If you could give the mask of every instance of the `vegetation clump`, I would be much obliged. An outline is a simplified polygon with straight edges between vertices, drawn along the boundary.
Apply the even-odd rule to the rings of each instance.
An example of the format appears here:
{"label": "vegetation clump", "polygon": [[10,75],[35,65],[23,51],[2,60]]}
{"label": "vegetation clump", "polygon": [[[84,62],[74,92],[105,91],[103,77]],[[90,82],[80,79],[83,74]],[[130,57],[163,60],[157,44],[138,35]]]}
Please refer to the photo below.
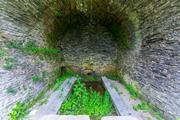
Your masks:
{"label": "vegetation clump", "polygon": [[6,54],[6,52],[2,49],[0,49],[0,58],[4,57]]}
{"label": "vegetation clump", "polygon": [[17,62],[16,58],[14,57],[7,57],[9,58],[5,58],[5,63],[3,64],[3,68],[7,70],[11,70],[13,67],[15,63],[16,62]]}
{"label": "vegetation clump", "polygon": [[111,79],[114,80],[119,80],[120,83],[123,84],[128,91],[131,95],[131,98],[135,99],[140,97],[140,94],[137,90],[134,85],[131,84],[126,82],[122,76],[122,75],[119,74],[115,72],[112,73],[110,72],[105,74],[107,75],[106,76]]}
{"label": "vegetation clump", "polygon": [[[74,74],[74,73],[71,69],[67,69],[67,70],[64,75],[60,76],[51,87],[50,85],[49,87],[44,89],[40,92],[39,93],[34,99],[30,100],[25,104],[21,102],[17,102],[16,104],[11,111],[9,115],[10,118],[8,119],[13,120],[18,120],[23,119],[27,114],[28,116],[29,111],[28,111],[31,107],[44,98],[45,94],[48,90],[53,88],[53,89],[57,90],[60,86],[63,81],[68,78],[72,77]],[[34,76],[33,75],[32,80],[35,82],[41,79],[39,76]],[[9,88],[8,92],[15,92],[11,90],[13,88]]]}
{"label": "vegetation clump", "polygon": [[10,86],[9,86],[6,90],[7,93],[16,94],[17,92],[18,91],[14,88]]}
{"label": "vegetation clump", "polygon": [[28,114],[27,113],[26,108],[24,104],[20,102],[17,102],[16,104],[9,115],[10,115],[10,120],[18,120],[24,118],[22,117],[26,117],[24,116]]}
{"label": "vegetation clump", "polygon": [[43,47],[39,47],[38,44],[37,46],[35,42],[31,41],[31,40],[26,43],[23,45],[24,44],[20,41],[16,40],[12,41],[8,41],[6,44],[6,47],[10,49],[15,49],[20,51],[26,54],[35,55],[39,55],[41,57],[45,58],[47,60],[56,60],[60,61],[62,60],[62,56],[60,55],[61,51],[61,50],[53,48],[49,47],[51,48]]}
{"label": "vegetation clump", "polygon": [[58,90],[60,87],[60,86],[64,80],[65,80],[74,76],[75,76],[75,72],[71,69],[66,69],[65,73],[60,77],[57,79],[56,80],[54,84],[54,90]]}
{"label": "vegetation clump", "polygon": [[109,94],[106,91],[102,97],[98,92],[96,92],[91,89],[90,90],[85,87],[85,85],[80,82],[80,77],[76,82],[73,89],[73,93],[69,95],[71,96],[62,104],[62,106],[59,111],[62,114],[70,114],[75,115],[82,114],[86,114],[88,115],[94,120],[100,119],[102,116],[106,116],[111,114],[112,110],[112,105]]}

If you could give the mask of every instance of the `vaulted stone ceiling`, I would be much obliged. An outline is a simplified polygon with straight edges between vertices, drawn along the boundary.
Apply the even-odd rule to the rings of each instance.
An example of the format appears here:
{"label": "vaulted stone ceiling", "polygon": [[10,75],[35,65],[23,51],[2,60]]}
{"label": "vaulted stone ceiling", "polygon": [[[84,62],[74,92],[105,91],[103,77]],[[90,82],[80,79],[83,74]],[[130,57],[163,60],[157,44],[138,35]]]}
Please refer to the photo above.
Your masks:
{"label": "vaulted stone ceiling", "polygon": [[[30,39],[41,45],[47,46],[46,40],[49,32],[57,31],[57,19],[61,22],[68,23],[60,19],[55,16],[57,8],[62,7],[63,12],[62,13],[70,16],[71,8],[79,11],[90,19],[96,20],[100,15],[101,17],[96,22],[103,26],[105,25],[100,23],[104,20],[112,19],[114,15],[124,26],[126,26],[129,33],[129,39],[132,44],[131,49],[125,50],[120,50],[118,53],[118,68],[126,73],[125,78],[131,82],[136,81],[142,90],[145,98],[158,107],[167,120],[174,119],[180,116],[180,1],[178,0],[109,0],[105,1],[108,5],[105,10],[97,7],[103,4],[97,4],[90,6],[92,1],[96,2],[96,0],[76,0],[72,3],[70,8],[66,8],[69,3],[63,8],[60,1],[55,5],[49,0],[0,0],[0,32],[2,36],[0,39],[1,45],[8,40],[18,39],[20,41],[26,42]],[[67,33],[72,33],[67,31],[66,34],[59,34],[59,40],[63,40],[67,39]],[[9,82],[1,82],[4,84],[14,84],[12,80]],[[5,106],[9,104],[14,104],[8,101]],[[60,44],[57,40],[54,44]],[[36,88],[32,88],[32,91],[36,91]],[[59,33],[63,32],[59,28]],[[28,72],[23,75],[27,76]],[[25,81],[23,84],[28,85]],[[26,94],[23,99],[26,99]],[[115,50],[113,48],[108,50]],[[106,12],[106,14],[100,14]],[[105,34],[99,34],[103,36]],[[80,44],[79,47],[83,47]],[[97,58],[101,60],[101,57]],[[68,9],[66,13],[64,12]],[[74,60],[75,64],[76,60]]]}

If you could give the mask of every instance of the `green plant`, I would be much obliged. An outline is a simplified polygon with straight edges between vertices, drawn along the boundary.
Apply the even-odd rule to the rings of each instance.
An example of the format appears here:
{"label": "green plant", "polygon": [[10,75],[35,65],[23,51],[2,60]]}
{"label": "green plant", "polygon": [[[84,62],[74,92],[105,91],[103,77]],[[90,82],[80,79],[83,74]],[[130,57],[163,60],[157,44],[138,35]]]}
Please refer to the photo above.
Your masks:
{"label": "green plant", "polygon": [[5,59],[5,63],[3,64],[3,68],[6,68],[4,69],[9,70],[13,68],[15,62],[17,62],[16,58],[14,57],[9,57]]}
{"label": "green plant", "polygon": [[38,81],[42,79],[37,75],[36,75],[32,77],[32,81],[35,82],[36,82]]}
{"label": "green plant", "polygon": [[0,58],[5,56],[6,54],[4,50],[0,49]]}
{"label": "green plant", "polygon": [[[13,49],[17,49],[23,52],[23,53],[30,54],[38,55],[42,57],[42,56],[48,60],[56,60],[61,61],[61,59],[62,59],[60,55],[58,55],[62,52],[58,49],[52,48],[40,47],[36,45],[36,43],[30,40],[27,42],[26,43],[23,47],[23,44],[21,42],[16,40],[17,41],[9,41],[6,43],[6,47],[8,47],[10,49],[15,48]],[[4,53],[0,51],[0,57],[2,53],[3,56],[4,54]]]}
{"label": "green plant", "polygon": [[48,72],[44,70],[43,72],[42,70],[42,79],[45,79],[46,78],[48,73],[46,73]]}
{"label": "green plant", "polygon": [[87,114],[94,120],[99,119],[103,116],[108,115],[112,112],[112,103],[111,103],[109,94],[107,92],[102,96],[97,92],[96,92],[91,89],[90,90],[86,89],[85,85],[80,82],[80,78],[79,77],[75,84],[73,89],[73,93],[69,95],[71,96],[62,104],[62,106],[59,111],[62,114],[75,114],[73,115],[82,114]]}
{"label": "green plant", "polygon": [[14,88],[10,86],[9,86],[6,90],[7,93],[16,94],[17,92],[18,91]]}
{"label": "green plant", "polygon": [[88,75],[82,74],[84,75],[81,75],[82,80],[89,81],[98,81],[99,80],[99,76],[98,75],[92,76],[93,75]]}
{"label": "green plant", "polygon": [[160,112],[159,111],[155,111],[155,112],[152,110],[153,115],[159,120],[164,120],[164,118],[162,118],[162,116]]}
{"label": "green plant", "polygon": [[22,119],[26,114],[27,116],[27,111],[25,110],[27,110],[24,104],[20,102],[17,102],[15,106],[13,108],[9,115],[10,116],[10,120],[17,120]]}
{"label": "green plant", "polygon": [[28,41],[25,45],[25,47],[23,49],[26,53],[39,54],[47,55],[52,54],[59,54],[60,52],[60,50],[51,48],[39,47],[33,42],[32,41]]}
{"label": "green plant", "polygon": [[135,87],[131,84],[126,84],[125,86],[127,90],[128,90],[131,95],[132,98],[135,99],[139,97],[139,94]]}
{"label": "green plant", "polygon": [[17,102],[16,104],[12,109],[9,115],[10,118],[8,119],[13,120],[20,120],[24,118],[28,113],[28,109],[29,109],[39,101],[43,99],[45,95],[45,94],[49,89],[50,88],[46,88],[41,91],[39,93],[34,99],[30,100],[27,101],[26,104],[24,104],[21,102]]}
{"label": "green plant", "polygon": [[22,42],[21,41],[13,40],[12,41],[8,41],[6,44],[6,47],[10,49],[14,48],[17,49],[22,49],[23,45],[22,47]]}
{"label": "green plant", "polygon": [[150,109],[147,103],[145,102],[141,102],[143,103],[133,106],[133,109],[137,111],[140,110],[146,111],[146,112],[150,111]]}
{"label": "green plant", "polygon": [[161,112],[160,114],[159,110],[155,109],[152,105],[143,100],[142,103],[138,104],[133,106],[133,109],[137,111],[141,110],[145,112],[150,112],[159,120],[164,120],[162,117]]}
{"label": "green plant", "polygon": [[61,84],[62,84],[63,81],[76,75],[76,73],[71,69],[66,69],[65,73],[56,80],[54,84],[54,90],[58,90],[59,89]]}
{"label": "green plant", "polygon": [[62,14],[60,10],[58,10],[55,12],[55,16],[58,17],[62,16]]}
{"label": "green plant", "polygon": [[6,61],[4,65],[3,63],[3,68],[7,70],[11,70],[13,68],[13,64],[9,62]]}

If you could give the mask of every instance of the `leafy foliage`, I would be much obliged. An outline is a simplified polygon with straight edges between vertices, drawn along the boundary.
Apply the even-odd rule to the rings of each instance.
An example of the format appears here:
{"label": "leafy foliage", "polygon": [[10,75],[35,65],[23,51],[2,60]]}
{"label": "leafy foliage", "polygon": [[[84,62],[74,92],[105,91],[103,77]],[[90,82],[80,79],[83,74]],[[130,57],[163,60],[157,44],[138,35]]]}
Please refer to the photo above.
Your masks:
{"label": "leafy foliage", "polygon": [[16,104],[9,115],[10,115],[10,120],[18,120],[24,117],[27,113],[26,108],[24,104],[20,102],[17,102]]}
{"label": "leafy foliage", "polygon": [[13,67],[15,62],[17,62],[16,58],[14,57],[7,57],[9,58],[5,58],[5,63],[3,64],[3,68],[7,70],[11,70]]}
{"label": "leafy foliage", "polygon": [[27,42],[24,48],[23,48],[25,52],[35,54],[42,54],[46,55],[53,54],[59,54],[60,52],[61,51],[56,49],[42,48],[38,47],[34,42],[30,41],[28,42]]}
{"label": "leafy foliage", "polygon": [[4,50],[0,49],[0,58],[4,57],[6,54],[6,52]]}
{"label": "leafy foliage", "polygon": [[22,42],[16,40],[12,41],[14,40],[10,41],[9,40],[6,44],[6,47],[10,49],[14,48],[17,49],[22,49]]}
{"label": "leafy foliage", "polygon": [[143,103],[133,106],[133,109],[137,111],[139,110],[148,111],[146,112],[150,111],[150,109],[147,103],[145,102],[141,102]]}
{"label": "leafy foliage", "polygon": [[47,60],[56,60],[60,61],[62,60],[62,56],[60,55],[61,51],[61,50],[53,48],[40,47],[35,44],[36,43],[30,40],[24,45],[23,46],[22,42],[15,40],[17,41],[9,41],[6,43],[6,47],[10,49],[15,49],[19,50],[24,53],[26,54],[30,54],[42,56],[43,57]]}
{"label": "leafy foliage", "polygon": [[24,104],[21,102],[17,102],[16,104],[11,111],[9,115],[9,120],[20,120],[24,118],[28,113],[28,109],[30,108],[44,97],[45,94],[48,89],[45,89],[43,90],[33,99],[29,101],[25,104]]}
{"label": "leafy foliage", "polygon": [[75,76],[75,72],[71,69],[66,69],[66,73],[65,71],[64,75],[60,76],[55,82],[54,85],[54,89],[57,90],[60,88],[60,84],[61,85],[63,81],[74,76]]}
{"label": "leafy foliage", "polygon": [[42,79],[37,75],[36,75],[32,77],[32,81],[35,82],[36,82],[38,81]]}
{"label": "leafy foliage", "polygon": [[85,85],[80,82],[80,77],[76,82],[73,89],[73,93],[70,96],[62,105],[62,106],[59,111],[62,114],[75,114],[73,115],[82,114],[88,114],[91,118],[95,120],[98,119],[103,116],[108,115],[112,112],[112,103],[111,103],[109,94],[106,91],[105,93],[102,97],[98,92],[92,91],[92,89],[88,90],[86,89]]}

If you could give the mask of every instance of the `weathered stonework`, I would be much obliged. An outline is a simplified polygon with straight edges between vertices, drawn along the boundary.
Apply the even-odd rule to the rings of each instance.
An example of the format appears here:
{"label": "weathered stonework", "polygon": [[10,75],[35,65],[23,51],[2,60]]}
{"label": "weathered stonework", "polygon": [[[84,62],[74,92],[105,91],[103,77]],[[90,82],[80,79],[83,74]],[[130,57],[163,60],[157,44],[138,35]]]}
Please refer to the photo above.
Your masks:
{"label": "weathered stonework", "polygon": [[[131,30],[131,39],[133,42],[133,48],[128,51],[120,51],[120,69],[126,72],[130,79],[137,81],[141,87],[145,97],[153,104],[157,106],[167,120],[173,120],[180,117],[180,44],[180,0],[131,0],[125,1],[113,0],[108,4],[112,4],[116,5],[113,11],[120,11],[119,14],[122,13],[128,17],[132,24],[129,29]],[[24,0],[18,1],[0,0],[0,31],[2,38],[0,38],[0,44],[5,41],[7,35],[8,40],[17,39],[26,42],[29,38],[41,44],[45,38],[44,31],[48,29],[46,24],[43,24],[43,18],[46,18],[46,21],[51,22],[52,17],[47,17],[48,13],[43,13],[50,4],[47,0]],[[1,91],[0,96],[1,101],[5,101],[4,98],[10,100],[1,108],[0,106],[0,111],[4,111],[1,113],[6,113],[14,105],[16,101],[26,99],[27,97],[25,90],[21,95],[23,96],[17,96],[21,93],[17,93],[16,100],[13,101],[14,97],[10,95],[5,95],[5,89],[10,85],[16,86],[16,84],[25,85],[29,90],[32,86],[31,92],[35,95],[42,87],[36,87],[32,85],[31,86],[28,69],[34,74],[33,66],[35,67],[32,62],[33,59],[37,60],[39,58],[30,57],[22,55],[13,50],[8,52],[8,55],[16,55],[18,58],[18,63],[26,64],[32,67],[22,70],[17,64],[17,69],[12,69],[12,71],[7,71],[0,67],[0,78],[1,82],[0,87]],[[95,47],[91,45],[92,49],[88,49],[89,45],[86,45],[85,49],[89,51],[89,55],[84,52],[80,52],[83,59],[80,59],[77,64],[78,55],[73,52],[73,47],[67,45],[73,45],[76,43],[69,42],[72,44],[64,44],[66,60],[71,64],[82,65],[85,56],[92,56],[94,62],[101,66],[107,65],[102,62],[102,59],[111,64],[114,59],[115,49],[113,44],[110,40],[109,35],[106,38],[103,32],[99,34],[91,34],[97,39],[101,39],[106,43],[104,46],[108,45],[108,51],[112,51],[108,54],[106,49],[106,54],[100,52],[99,54],[93,52],[97,52],[94,48],[98,48],[97,50],[102,50],[99,43],[104,43],[100,42],[95,43]],[[82,39],[89,40],[91,39],[88,32],[83,32],[79,35]],[[74,46],[80,50],[84,50],[82,44]],[[74,40],[78,43],[83,43],[75,36]],[[70,38],[67,33],[63,40],[66,40]],[[40,64],[39,70],[37,73],[41,73],[42,67]],[[4,107],[10,104],[10,107],[6,108]],[[3,118],[8,114],[2,114]],[[50,66],[51,66],[51,63],[46,63]],[[2,58],[0,62],[4,62]],[[44,86],[41,82],[40,86]],[[94,68],[98,70],[101,68]],[[72,54],[72,57],[68,56]],[[24,75],[24,78],[20,75]]]}
{"label": "weathered stonework", "polygon": [[97,26],[89,25],[80,25],[79,27],[69,32],[60,40],[60,44],[62,45],[63,49],[64,57],[67,65],[74,66],[78,66],[81,70],[81,71],[86,73],[90,72],[91,74],[94,70],[94,72],[103,73],[109,67],[115,66],[116,54],[116,44],[113,40],[111,33],[108,32],[106,28],[98,25]]}
{"label": "weathered stonework", "polygon": [[[180,116],[180,91],[179,87],[180,77],[180,61],[179,63],[180,57],[180,38],[179,21],[180,15],[179,8],[180,2],[177,0],[168,1],[164,0],[158,1],[151,1],[145,0],[147,1],[138,1],[131,6],[136,10],[139,16],[139,26],[134,32],[135,34],[140,33],[140,37],[136,37],[137,43],[135,44],[140,45],[136,47],[131,51],[127,51],[121,55],[121,62],[120,69],[124,70],[130,76],[132,80],[136,80],[142,88],[143,95],[153,104],[158,107],[167,120],[174,120]],[[139,38],[142,42],[138,43]]]}
{"label": "weathered stonework", "polygon": [[[40,91],[45,88],[50,80],[54,80],[53,76],[51,76],[53,72],[58,66],[53,60],[48,62],[44,60],[40,59],[41,58],[37,56],[29,55],[25,54],[19,50],[13,48],[9,50],[6,46],[7,41],[20,41],[24,44],[30,40],[34,42],[39,45],[43,45],[43,39],[45,39],[44,32],[46,27],[41,20],[36,18],[42,13],[39,11],[39,7],[41,8],[36,1],[32,2],[28,1],[11,1],[1,0],[0,3],[0,42],[0,50],[4,50],[4,55],[0,57],[0,119],[5,120],[9,119],[8,115],[14,105],[18,102],[25,102],[32,99],[37,96]],[[14,60],[13,64],[11,69],[5,70],[4,65],[9,57]],[[42,79],[37,82],[33,82],[32,77],[34,76],[38,76]],[[36,17],[32,14],[33,12],[37,15]],[[44,3],[45,1],[41,1]]]}

